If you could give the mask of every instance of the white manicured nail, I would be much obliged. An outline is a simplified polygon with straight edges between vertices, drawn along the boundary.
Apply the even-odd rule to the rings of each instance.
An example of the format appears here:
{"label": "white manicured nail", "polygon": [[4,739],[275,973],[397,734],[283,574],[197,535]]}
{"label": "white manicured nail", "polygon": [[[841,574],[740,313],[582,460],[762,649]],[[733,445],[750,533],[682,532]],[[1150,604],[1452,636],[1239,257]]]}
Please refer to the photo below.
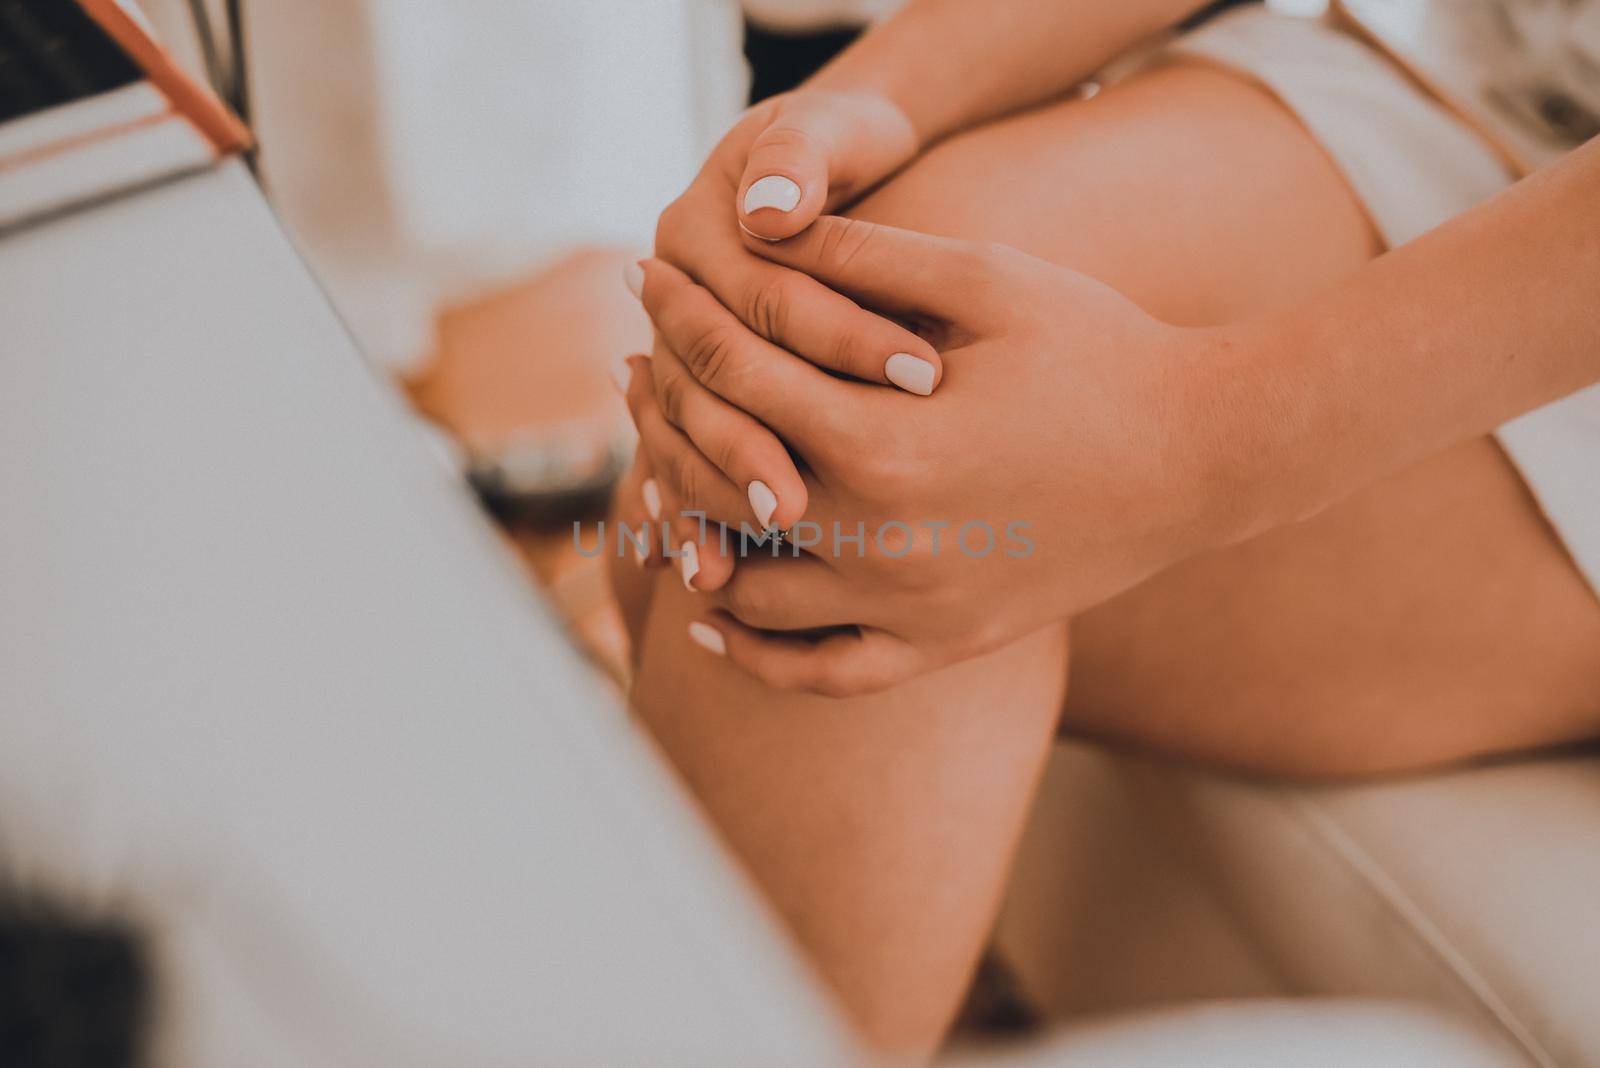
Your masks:
{"label": "white manicured nail", "polygon": [[624,267],[623,275],[626,286],[635,298],[642,299],[642,289],[644,282],[644,274],[642,266],[637,262],[631,262]]}
{"label": "white manicured nail", "polygon": [[629,539],[631,548],[637,564],[641,568],[645,565],[647,558],[647,554],[645,549],[641,543]]}
{"label": "white manicured nail", "polygon": [[681,565],[683,582],[686,589],[692,592],[696,592],[693,581],[700,569],[697,545],[692,541],[685,541],[681,548]]}
{"label": "white manicured nail", "polygon": [[889,357],[885,365],[885,376],[896,386],[908,392],[927,397],[933,392],[935,379],[935,367],[929,362],[907,353],[896,353]]}
{"label": "white manicured nail", "polygon": [[615,386],[622,395],[626,396],[630,388],[632,373],[632,365],[629,357],[625,356],[614,360],[611,367],[611,373]]}
{"label": "white manicured nail", "polygon": [[726,656],[726,645],[724,636],[716,629],[704,623],[697,621],[693,621],[688,624],[688,632],[691,640],[704,649],[717,656]]}
{"label": "white manicured nail", "polygon": [[648,513],[653,521],[661,518],[662,504],[659,488],[656,480],[652,478],[644,481],[641,487],[641,495]]}
{"label": "white manicured nail", "polygon": [[769,175],[754,182],[746,192],[743,209],[747,215],[764,208],[774,208],[782,212],[792,211],[798,204],[802,195],[800,187],[789,178],[779,175]]}
{"label": "white manicured nail", "polygon": [[755,480],[748,484],[747,497],[755,515],[763,530],[768,528],[777,507],[778,501],[775,494],[763,481]]}

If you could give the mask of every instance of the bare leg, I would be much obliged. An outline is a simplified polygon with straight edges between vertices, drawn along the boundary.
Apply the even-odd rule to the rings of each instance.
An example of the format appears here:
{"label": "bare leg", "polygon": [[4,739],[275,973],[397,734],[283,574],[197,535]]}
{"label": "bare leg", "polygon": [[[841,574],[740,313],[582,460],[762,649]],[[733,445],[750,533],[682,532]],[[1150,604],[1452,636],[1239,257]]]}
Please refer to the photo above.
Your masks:
{"label": "bare leg", "polygon": [[1267,535],[1233,550],[1189,562],[1089,613],[1074,624],[1073,687],[1066,718],[1067,728],[1259,773],[1324,778],[1389,772],[1578,740],[1600,734],[1600,603],[1581,579],[1497,444],[1478,438],[1376,485],[1311,521]]}
{"label": "bare leg", "polygon": [[1064,692],[1066,647],[1060,630],[1041,633],[981,660],[955,666],[874,698],[843,701],[775,693],[718,665],[680,638],[694,613],[689,593],[670,575],[656,590],[634,697],[641,714],[737,854],[767,894],[870,1042],[902,1053],[927,1052],[937,1043],[958,1005],[1002,894],[1011,856],[1055,731]]}
{"label": "bare leg", "polygon": [[[645,629],[635,700],[647,721],[726,836],[871,1039],[897,1049],[928,1049],[946,1025],[993,916],[1008,860],[1059,709],[1066,655],[1064,635],[1054,630],[882,696],[839,702],[768,693],[697,650],[683,636],[691,598],[670,574],[657,583]],[[1241,582],[1265,558],[1259,544],[1190,564],[1083,618],[1069,720],[1084,729],[1255,766],[1315,772],[1304,747],[1316,730],[1288,731],[1283,723],[1336,715],[1364,672],[1388,680],[1400,673],[1382,640],[1337,648],[1366,627],[1410,628],[1418,636],[1400,712],[1421,724],[1430,713],[1482,726],[1475,745],[1463,748],[1445,729],[1415,733],[1435,749],[1408,748],[1405,760],[1568,738],[1587,726],[1564,719],[1495,726],[1493,703],[1468,716],[1456,671],[1487,645],[1505,672],[1498,695],[1520,688],[1530,706],[1571,709],[1586,663],[1595,690],[1592,649],[1600,648],[1600,611],[1561,556],[1488,442],[1398,478],[1389,498],[1367,496],[1317,521],[1273,536],[1276,570]],[[1372,231],[1335,170],[1289,115],[1260,91],[1210,69],[1180,67],[1152,73],[1085,104],[1061,104],[967,133],[937,148],[859,207],[857,214],[917,229],[1009,243],[1104,279],[1168,320],[1221,322],[1297,298],[1354,269],[1377,251]],[[1467,569],[1486,553],[1520,568],[1514,580],[1491,582],[1477,569],[1453,574],[1454,593],[1481,586],[1477,630],[1463,629],[1459,603],[1414,574],[1403,606],[1387,594],[1424,553]],[[1442,508],[1401,521],[1430,486],[1438,499],[1463,494],[1499,519],[1475,524],[1482,550],[1452,555],[1441,543],[1468,536]],[[1327,577],[1306,587],[1319,603],[1293,605],[1275,586],[1302,566]],[[1306,656],[1274,639],[1272,613],[1298,609]],[[1193,621],[1214,605],[1225,589],[1233,630],[1198,636]],[[1526,580],[1558,594],[1538,604],[1516,588]],[[1208,725],[1232,708],[1246,709],[1226,730]],[[1346,563],[1336,574],[1317,570],[1331,555]],[[1201,704],[1191,681],[1208,666]],[[1552,613],[1539,628],[1523,617],[1534,611]],[[1367,707],[1377,708],[1386,689],[1375,683]],[[1426,698],[1436,682],[1450,700]]]}
{"label": "bare leg", "polygon": [[[1512,467],[1492,439],[1462,445],[1370,488],[1314,520],[1182,566],[1075,620],[1067,729],[1260,772],[1322,777],[1383,772],[1568,741],[1600,733],[1600,604],[1573,567]],[[945,146],[865,206],[866,213],[903,225],[1010,243],[1106,280],[1169,321],[1203,323],[1242,317],[1294,299],[1356,267],[1378,251],[1375,237],[1321,151],[1291,152],[1293,118],[1274,105],[1242,106],[1223,73],[1178,67],[1141,80],[1097,114],[1055,108],[981,130]],[[1274,195],[1274,187],[1294,190],[1293,203]],[[1278,152],[1269,161],[1258,154],[1264,141]]]}

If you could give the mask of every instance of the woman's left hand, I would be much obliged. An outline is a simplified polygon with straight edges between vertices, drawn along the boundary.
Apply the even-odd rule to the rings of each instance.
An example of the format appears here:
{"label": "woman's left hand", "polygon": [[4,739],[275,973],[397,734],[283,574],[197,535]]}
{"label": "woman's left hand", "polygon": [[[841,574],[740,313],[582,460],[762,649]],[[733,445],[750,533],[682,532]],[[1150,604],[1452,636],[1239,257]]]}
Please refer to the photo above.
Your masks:
{"label": "woman's left hand", "polygon": [[[807,465],[807,510],[775,557],[765,548],[739,560],[727,585],[704,596],[707,612],[693,629],[696,641],[773,686],[841,696],[880,690],[925,671],[990,650],[1105,599],[1194,552],[1233,540],[1243,517],[1219,512],[1211,502],[1241,500],[1217,485],[1234,470],[1227,436],[1206,391],[1224,375],[1228,345],[1214,334],[1165,326],[1101,283],[1009,248],[972,244],[828,216],[794,239],[751,247],[873,308],[917,323],[945,359],[945,381],[931,398],[839,379],[751,334],[689,278],[662,261],[647,261],[643,299],[662,340],[695,378],[688,387],[715,393],[771,427]],[[642,446],[657,470],[696,461],[677,454],[694,446],[641,424]]]}

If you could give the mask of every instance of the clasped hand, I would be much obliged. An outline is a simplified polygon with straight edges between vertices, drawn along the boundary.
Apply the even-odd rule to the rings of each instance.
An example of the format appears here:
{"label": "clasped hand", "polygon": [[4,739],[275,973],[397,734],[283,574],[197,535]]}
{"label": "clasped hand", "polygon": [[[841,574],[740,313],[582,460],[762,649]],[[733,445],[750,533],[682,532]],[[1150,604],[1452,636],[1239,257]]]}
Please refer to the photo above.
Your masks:
{"label": "clasped hand", "polygon": [[[750,301],[725,303],[694,264],[668,263],[672,243],[658,241],[659,258],[642,262],[641,298],[658,332],[652,356],[630,359],[626,391],[658,503],[682,546],[685,582],[705,603],[696,627],[700,643],[771,686],[841,696],[870,692],[989,650],[1101,601],[1221,538],[1208,502],[1216,462],[1193,391],[1213,346],[1207,333],[1164,325],[1097,281],[1005,247],[969,243],[826,215],[785,240],[763,240],[724,201],[720,216],[734,231],[719,268],[761,278]],[[726,536],[718,525],[787,531],[780,545]],[[918,360],[927,370],[907,388],[890,361]]]}

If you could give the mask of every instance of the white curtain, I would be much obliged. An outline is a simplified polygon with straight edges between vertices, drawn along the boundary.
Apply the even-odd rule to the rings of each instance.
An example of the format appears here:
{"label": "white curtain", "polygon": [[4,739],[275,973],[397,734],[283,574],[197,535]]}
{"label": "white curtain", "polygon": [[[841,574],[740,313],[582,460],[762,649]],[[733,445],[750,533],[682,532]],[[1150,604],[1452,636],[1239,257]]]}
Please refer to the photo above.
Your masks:
{"label": "white curtain", "polygon": [[735,0],[344,0],[274,0],[246,4],[264,173],[271,193],[366,351],[392,366],[414,362],[430,345],[432,314],[438,303],[524,273],[572,246],[601,243],[647,248],[657,213],[689,182],[699,162],[742,108],[749,78],[742,59],[740,11]]}

